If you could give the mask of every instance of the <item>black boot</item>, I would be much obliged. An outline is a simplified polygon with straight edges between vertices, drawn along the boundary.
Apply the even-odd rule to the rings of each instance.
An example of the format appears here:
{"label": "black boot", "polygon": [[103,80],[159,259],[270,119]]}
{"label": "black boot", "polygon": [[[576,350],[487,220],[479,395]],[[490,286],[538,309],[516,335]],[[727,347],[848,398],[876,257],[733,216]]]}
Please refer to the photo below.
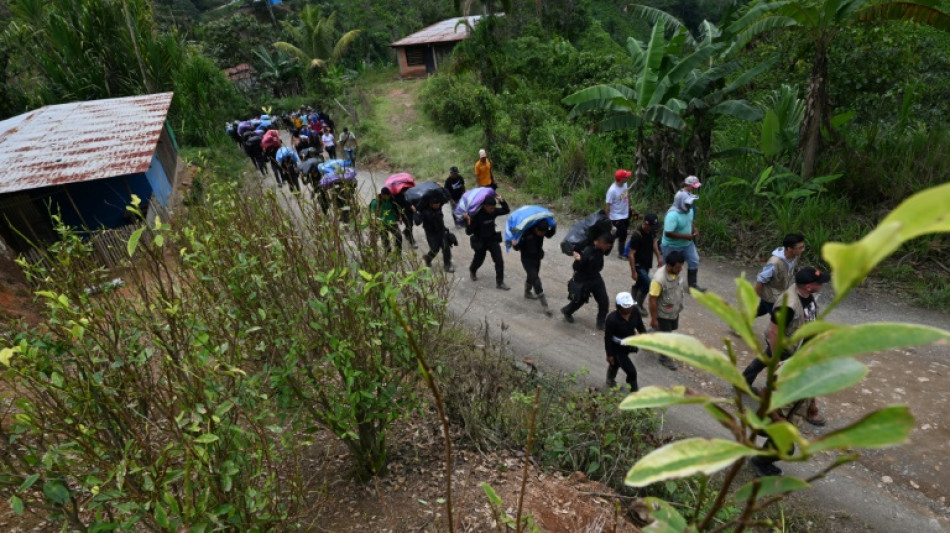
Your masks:
{"label": "black boot", "polygon": [[524,290],[524,298],[527,299],[535,299],[535,296],[532,291],[532,287],[530,283],[526,282],[525,281]]}
{"label": "black boot", "polygon": [[694,269],[692,270],[688,270],[688,283],[689,287],[695,289],[700,292],[706,292],[705,288],[698,285],[697,283],[698,273],[698,269]]}
{"label": "black boot", "polygon": [[543,292],[537,295],[537,297],[541,305],[546,316],[552,316],[553,314],[549,308],[548,303],[546,297]]}
{"label": "black boot", "polygon": [[649,312],[646,306],[646,300],[648,297],[648,292],[639,292],[637,295],[637,305],[638,311],[642,317],[648,316]]}
{"label": "black boot", "polygon": [[608,366],[607,374],[606,379],[606,386],[608,390],[611,389],[617,385],[616,380],[616,375],[617,377],[619,367],[615,366]]}

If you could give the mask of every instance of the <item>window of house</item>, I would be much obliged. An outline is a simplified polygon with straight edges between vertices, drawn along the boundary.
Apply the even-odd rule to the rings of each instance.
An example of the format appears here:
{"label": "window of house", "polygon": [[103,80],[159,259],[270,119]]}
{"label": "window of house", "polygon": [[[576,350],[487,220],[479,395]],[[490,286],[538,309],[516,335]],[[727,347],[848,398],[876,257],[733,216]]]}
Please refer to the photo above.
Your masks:
{"label": "window of house", "polygon": [[420,66],[425,65],[425,47],[417,46],[415,47],[407,47],[405,50],[407,66]]}

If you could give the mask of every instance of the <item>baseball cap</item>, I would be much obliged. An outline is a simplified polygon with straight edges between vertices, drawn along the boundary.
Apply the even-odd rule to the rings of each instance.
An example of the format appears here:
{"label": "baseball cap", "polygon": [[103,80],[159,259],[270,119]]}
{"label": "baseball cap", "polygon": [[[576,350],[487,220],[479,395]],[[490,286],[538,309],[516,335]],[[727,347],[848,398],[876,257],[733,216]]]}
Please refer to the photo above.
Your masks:
{"label": "baseball cap", "polygon": [[458,167],[457,166],[453,166],[450,168],[450,172],[454,173],[458,173],[459,171]]}
{"label": "baseball cap", "polygon": [[627,309],[633,307],[636,303],[631,293],[627,292],[621,292],[616,295],[616,304],[621,307]]}
{"label": "baseball cap", "polygon": [[684,181],[684,185],[690,186],[695,189],[700,187],[702,185],[697,176],[688,176]]}
{"label": "baseball cap", "polygon": [[632,172],[628,170],[622,169],[618,169],[615,173],[615,179],[618,180],[625,179],[629,178],[632,174]]}
{"label": "baseball cap", "polygon": [[650,213],[652,214],[646,214],[643,221],[651,226],[655,226],[658,225],[658,216],[655,214]]}
{"label": "baseball cap", "polygon": [[830,274],[822,271],[814,267],[806,267],[796,273],[795,280],[796,284],[804,285],[814,283],[826,283],[830,281]]}

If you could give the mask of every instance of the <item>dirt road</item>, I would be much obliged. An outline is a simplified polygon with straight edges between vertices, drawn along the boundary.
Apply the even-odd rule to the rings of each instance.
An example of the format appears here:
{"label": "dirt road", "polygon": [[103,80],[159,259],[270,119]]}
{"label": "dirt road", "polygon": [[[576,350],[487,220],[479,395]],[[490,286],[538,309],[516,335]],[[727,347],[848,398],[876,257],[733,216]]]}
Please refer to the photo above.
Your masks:
{"label": "dirt road", "polygon": [[[943,346],[881,353],[863,359],[870,368],[869,376],[856,387],[821,400],[828,423],[824,428],[802,427],[806,438],[814,438],[851,423],[873,409],[896,403],[908,404],[917,421],[910,443],[902,447],[866,452],[859,461],[838,470],[795,499],[806,508],[819,508],[832,519],[836,531],[950,531],[950,493],[946,483],[950,470],[950,417],[947,413],[950,394],[950,348]],[[506,281],[512,291],[496,290],[490,258],[480,270],[478,282],[468,280],[468,267],[472,254],[462,230],[456,230],[461,246],[453,249],[456,274],[447,274],[453,287],[449,306],[453,314],[463,325],[475,328],[487,321],[495,332],[503,332],[516,357],[531,357],[549,372],[574,372],[589,368],[588,385],[603,386],[605,367],[602,336],[594,327],[595,304],[591,302],[575,315],[576,323],[568,325],[556,310],[566,303],[566,284],[571,275],[572,259],[560,253],[557,244],[573,221],[559,216],[559,234],[547,244],[541,276],[555,316],[547,318],[536,301],[523,299],[524,274],[516,251],[505,253]],[[875,322],[911,322],[946,328],[950,323],[947,315],[909,307],[892,295],[858,289],[829,316],[830,321],[848,324]],[[725,383],[685,367],[674,373],[659,365],[654,354],[639,354],[634,357],[641,386],[684,384],[716,395],[732,394]],[[700,284],[734,302],[734,279],[744,274],[752,279],[759,266],[743,266],[703,257],[700,270]],[[683,436],[730,436],[700,409],[686,406],[669,409],[665,416],[665,431]],[[709,346],[721,347],[728,332],[723,323],[697,304],[689,302],[680,319],[681,332],[697,337]],[[631,289],[630,268],[613,253],[607,259],[603,274],[610,294]],[[389,173],[360,169],[360,192],[367,202]],[[787,474],[806,478],[832,459],[828,457],[814,465],[782,464]],[[427,251],[422,229],[417,227],[415,233],[420,253]],[[748,351],[742,351],[739,364],[745,365],[752,357]],[[764,330],[767,318],[761,317],[757,325]],[[498,218],[498,228],[503,230],[505,218]],[[452,215],[445,207],[445,217],[448,224]],[[441,256],[433,264],[441,265]]]}

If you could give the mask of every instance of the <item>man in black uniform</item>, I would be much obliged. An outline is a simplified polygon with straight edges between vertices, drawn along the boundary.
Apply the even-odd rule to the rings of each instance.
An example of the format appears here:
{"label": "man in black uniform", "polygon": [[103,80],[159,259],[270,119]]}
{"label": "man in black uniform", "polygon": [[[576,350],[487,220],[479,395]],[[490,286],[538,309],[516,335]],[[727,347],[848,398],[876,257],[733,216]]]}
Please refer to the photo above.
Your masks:
{"label": "man in black uniform", "polygon": [[450,202],[453,209],[455,208],[462,196],[466,191],[464,179],[459,173],[459,170],[457,166],[450,167],[450,174],[445,183],[444,187],[449,193],[451,199]]}
{"label": "man in black uniform", "polygon": [[[510,213],[509,207],[506,201],[497,195],[497,199],[492,197],[486,198],[479,210],[474,216],[469,217],[467,212],[464,216],[467,225],[466,233],[471,236],[470,244],[475,252],[469,270],[472,281],[477,281],[477,271],[484,262],[486,254],[490,254],[495,267],[497,289],[503,290],[511,290],[504,282],[504,265],[500,246],[501,240],[501,235],[495,228],[495,218]],[[502,206],[496,205],[499,200]]]}
{"label": "man in black uniform", "polygon": [[400,193],[392,195],[392,201],[396,206],[399,217],[399,221],[404,224],[403,234],[410,245],[414,250],[418,247],[416,243],[412,232],[413,220],[413,216],[412,207],[404,196],[407,189],[403,189]]}
{"label": "man in black uniform", "polygon": [[626,381],[632,392],[638,391],[637,374],[636,368],[630,358],[630,354],[638,351],[637,347],[622,345],[623,339],[637,334],[646,332],[641,316],[632,309],[636,303],[632,295],[627,292],[622,292],[616,295],[616,309],[607,316],[604,336],[606,355],[608,367],[606,384],[608,388],[616,387],[616,377],[619,369],[623,369],[626,375]]}
{"label": "man in black uniform", "polygon": [[614,239],[611,234],[605,232],[596,237],[593,243],[588,245],[581,251],[576,251],[572,254],[575,260],[573,265],[574,275],[568,286],[569,291],[570,303],[560,310],[566,321],[570,323],[574,323],[573,314],[585,304],[592,294],[598,305],[596,324],[598,329],[604,330],[609,301],[604,281],[601,274],[604,264],[604,255],[610,251],[613,245]]}
{"label": "man in black uniform", "polygon": [[655,255],[657,262],[657,267],[663,267],[664,263],[658,247],[656,227],[660,227],[657,214],[646,214],[639,228],[635,229],[632,233],[623,255],[628,258],[631,271],[631,276],[634,282],[631,292],[637,303],[638,310],[641,316],[647,316],[648,312],[645,305],[648,296],[651,278],[650,273]]}
{"label": "man in black uniform", "polygon": [[442,209],[443,203],[435,199],[426,204],[420,206],[416,213],[415,218],[416,224],[422,224],[430,251],[424,256],[425,266],[431,266],[432,261],[441,249],[443,256],[444,270],[449,273],[454,272],[451,257],[451,234],[445,226]]}
{"label": "man in black uniform", "polygon": [[520,240],[513,243],[514,249],[521,252],[521,262],[527,276],[524,291],[524,297],[528,299],[538,299],[547,315],[551,315],[539,275],[541,261],[544,257],[543,242],[545,238],[552,238],[557,228],[551,228],[546,221],[541,221],[524,232]]}

